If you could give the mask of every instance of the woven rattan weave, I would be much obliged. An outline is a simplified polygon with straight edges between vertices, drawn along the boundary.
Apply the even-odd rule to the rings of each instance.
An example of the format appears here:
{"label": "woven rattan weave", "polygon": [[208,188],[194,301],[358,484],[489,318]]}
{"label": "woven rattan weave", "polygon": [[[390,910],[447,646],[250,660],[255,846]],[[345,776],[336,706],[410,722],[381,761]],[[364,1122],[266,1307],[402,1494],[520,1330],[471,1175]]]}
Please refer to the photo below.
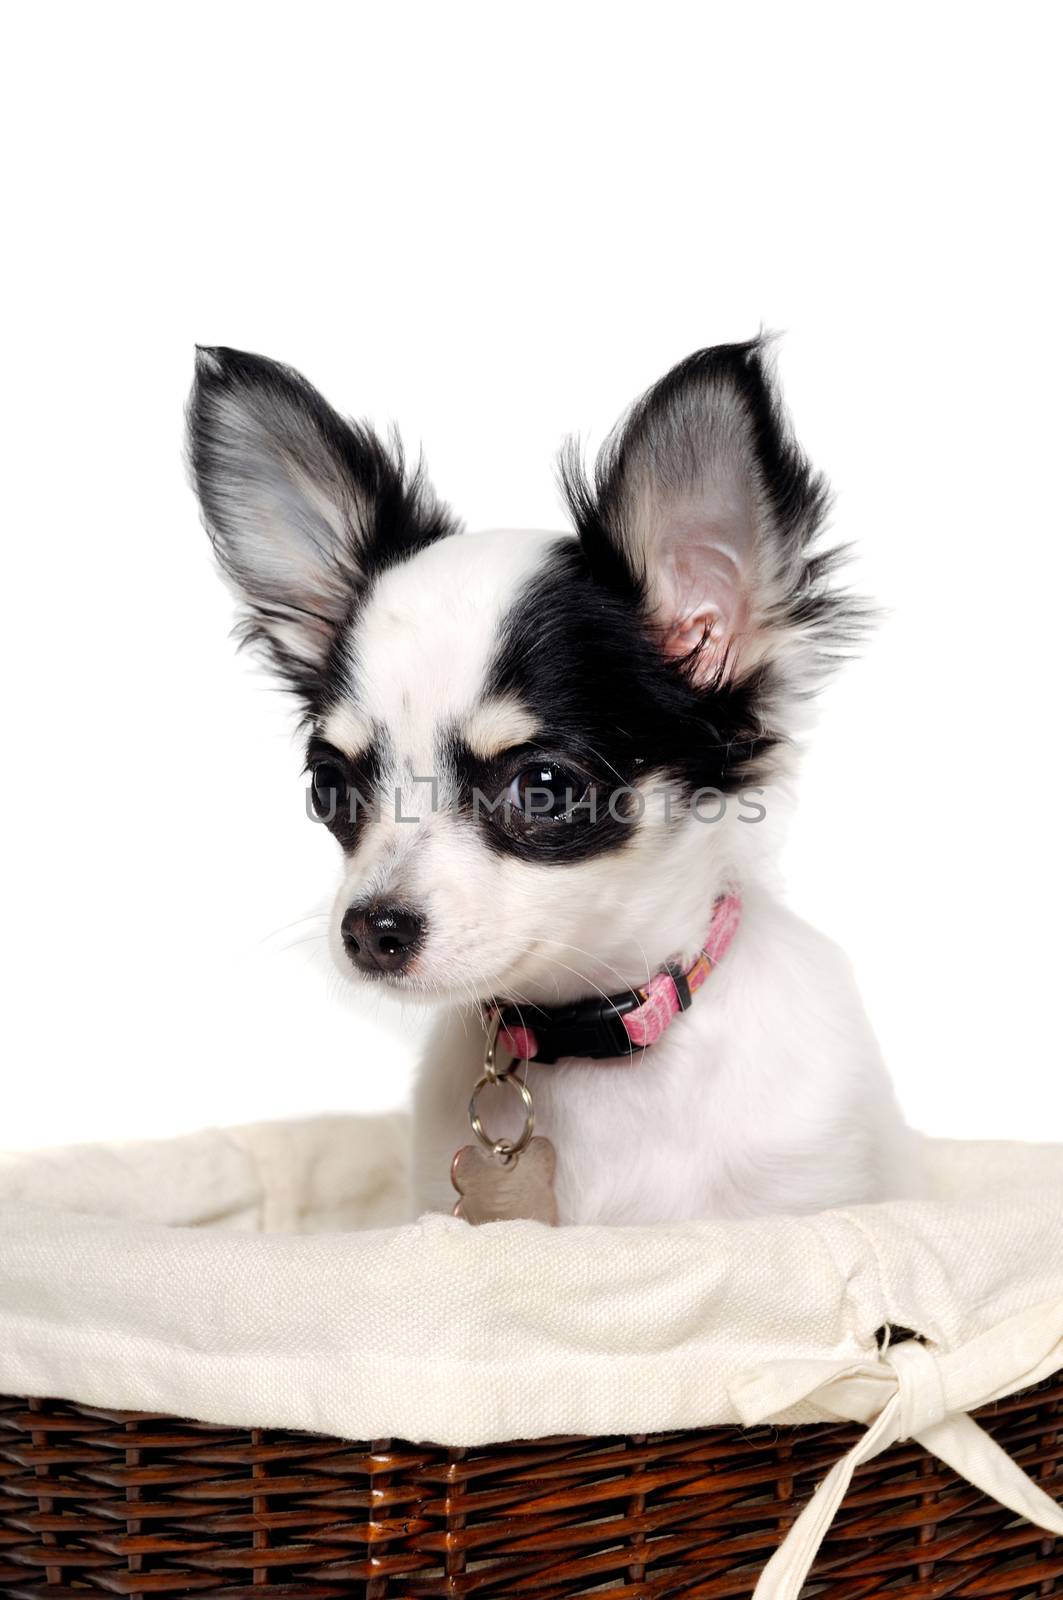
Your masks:
{"label": "woven rattan weave", "polygon": [[[94,1592],[132,1597],[198,1595],[237,1600],[401,1600],[432,1596],[559,1600],[594,1594],[597,1600],[720,1600],[751,1595],[757,1574],[816,1482],[857,1434],[852,1426],[705,1430],[644,1437],[547,1439],[465,1451],[394,1441],[359,1442],[268,1430],[214,1426],[51,1401],[0,1398],[0,1594],[15,1600],[64,1600]],[[861,1469],[804,1593],[831,1600],[898,1594],[908,1600],[1063,1595],[1063,1547],[981,1495],[915,1446],[900,1445]],[[1063,1381],[1055,1379],[979,1413],[980,1420],[1035,1479],[1063,1483]]]}

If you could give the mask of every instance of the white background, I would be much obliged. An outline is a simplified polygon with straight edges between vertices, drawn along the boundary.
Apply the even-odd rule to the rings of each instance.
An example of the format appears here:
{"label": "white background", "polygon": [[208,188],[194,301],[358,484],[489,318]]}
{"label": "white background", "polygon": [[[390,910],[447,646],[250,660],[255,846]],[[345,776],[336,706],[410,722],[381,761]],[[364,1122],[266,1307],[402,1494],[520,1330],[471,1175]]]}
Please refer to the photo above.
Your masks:
{"label": "white background", "polygon": [[195,341],[248,347],[296,363],[343,409],[398,423],[470,524],[559,524],[552,456],[567,430],[596,440],[631,396],[693,347],[782,329],[781,372],[802,440],[837,487],[836,534],[859,544],[859,579],[890,613],[873,646],[826,701],[788,861],[793,904],[848,946],[911,1120],[936,1132],[1061,1138],[1058,715],[1060,593],[1058,135],[1051,7],[955,5],[405,4],[27,7],[8,25],[4,381],[4,1060],[4,1145],[175,1132],[203,1124],[400,1102],[409,1082],[416,1019],[354,1004],[329,977],[316,919],[336,872],[331,839],[306,821],[290,708],[226,639],[232,614],[183,478],[182,414]]}

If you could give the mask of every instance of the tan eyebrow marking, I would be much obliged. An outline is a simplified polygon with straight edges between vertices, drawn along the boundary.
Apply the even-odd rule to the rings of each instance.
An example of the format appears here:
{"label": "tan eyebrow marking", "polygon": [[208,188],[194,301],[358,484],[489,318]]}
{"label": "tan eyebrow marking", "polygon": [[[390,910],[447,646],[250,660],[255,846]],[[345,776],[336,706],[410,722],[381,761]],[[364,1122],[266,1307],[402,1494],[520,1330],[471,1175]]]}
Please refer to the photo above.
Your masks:
{"label": "tan eyebrow marking", "polygon": [[347,756],[354,757],[367,750],[372,742],[372,727],[368,720],[350,703],[343,702],[331,710],[321,726],[320,734],[323,739]]}
{"label": "tan eyebrow marking", "polygon": [[463,730],[465,741],[474,754],[483,759],[487,759],[517,745],[531,741],[539,731],[539,722],[518,700],[507,696],[493,696],[479,704],[467,717]]}

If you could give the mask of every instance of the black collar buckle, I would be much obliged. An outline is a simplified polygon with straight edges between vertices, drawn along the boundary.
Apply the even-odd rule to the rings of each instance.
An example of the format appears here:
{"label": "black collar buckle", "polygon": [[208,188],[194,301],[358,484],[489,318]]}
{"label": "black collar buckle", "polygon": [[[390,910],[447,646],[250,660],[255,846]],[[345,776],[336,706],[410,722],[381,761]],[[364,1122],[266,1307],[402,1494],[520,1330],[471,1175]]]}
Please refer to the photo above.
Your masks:
{"label": "black collar buckle", "polygon": [[672,979],[676,991],[680,1013],[689,1010],[693,1002],[693,997],[686,972],[676,962],[668,962],[664,969]]}
{"label": "black collar buckle", "polygon": [[616,995],[575,1002],[566,1006],[546,1009],[531,1005],[507,1005],[500,1008],[502,1029],[525,1028],[534,1032],[538,1045],[534,1063],[550,1065],[567,1056],[600,1059],[627,1057],[640,1053],[643,1047],[634,1044],[623,1025],[623,1016],[645,1004],[645,997],[634,990]]}

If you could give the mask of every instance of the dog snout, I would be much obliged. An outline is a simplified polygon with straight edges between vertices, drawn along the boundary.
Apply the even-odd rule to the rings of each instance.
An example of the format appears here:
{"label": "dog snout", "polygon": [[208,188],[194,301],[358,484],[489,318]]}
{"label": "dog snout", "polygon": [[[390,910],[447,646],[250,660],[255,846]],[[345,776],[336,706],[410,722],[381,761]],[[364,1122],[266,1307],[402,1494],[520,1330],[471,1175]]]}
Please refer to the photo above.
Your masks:
{"label": "dog snout", "polygon": [[401,973],[410,963],[423,941],[425,929],[425,918],[406,907],[375,902],[368,904],[352,904],[344,914],[341,924],[341,934],[345,950],[356,967],[367,972]]}

